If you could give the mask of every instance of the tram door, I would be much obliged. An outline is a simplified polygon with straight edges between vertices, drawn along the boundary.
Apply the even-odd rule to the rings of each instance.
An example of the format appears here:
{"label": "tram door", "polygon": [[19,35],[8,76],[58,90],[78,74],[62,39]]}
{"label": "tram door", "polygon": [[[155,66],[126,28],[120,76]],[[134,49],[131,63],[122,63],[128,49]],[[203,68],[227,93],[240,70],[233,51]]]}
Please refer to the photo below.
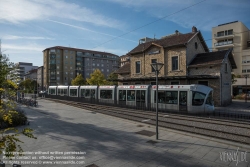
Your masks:
{"label": "tram door", "polygon": [[119,105],[124,106],[126,105],[126,90],[119,90],[119,103],[118,101]]}
{"label": "tram door", "polygon": [[179,111],[186,112],[187,110],[187,91],[180,91],[179,98]]}
{"label": "tram door", "polygon": [[144,90],[136,90],[136,107],[138,108],[142,108],[142,110],[145,106],[145,98],[146,96],[145,95],[146,91]]}

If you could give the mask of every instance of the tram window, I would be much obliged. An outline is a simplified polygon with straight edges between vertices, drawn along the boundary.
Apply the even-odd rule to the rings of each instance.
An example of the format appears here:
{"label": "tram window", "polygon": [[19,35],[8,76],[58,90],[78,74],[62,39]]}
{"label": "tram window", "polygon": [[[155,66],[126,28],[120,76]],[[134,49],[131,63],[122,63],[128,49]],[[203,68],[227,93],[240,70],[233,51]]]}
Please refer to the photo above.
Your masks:
{"label": "tram window", "polygon": [[70,96],[77,96],[77,89],[70,89]]}
{"label": "tram window", "polygon": [[55,95],[55,89],[49,89],[51,95]]}
{"label": "tram window", "polygon": [[126,90],[119,90],[119,101],[126,101]]}
{"label": "tram window", "polygon": [[91,89],[91,98],[95,98],[95,90],[93,89]]}
{"label": "tram window", "polygon": [[[178,91],[158,91],[158,103],[173,104],[177,104],[178,102]],[[156,104],[156,97],[154,100]],[[155,98],[156,96],[156,90],[155,92]]]}
{"label": "tram window", "polygon": [[63,94],[66,95],[67,95],[67,89],[63,89]]}
{"label": "tram window", "polygon": [[80,89],[80,93],[81,97],[85,97],[85,89]]}
{"label": "tram window", "polygon": [[135,91],[133,90],[128,90],[127,93],[127,101],[135,101]]}
{"label": "tram window", "polygon": [[212,92],[211,90],[206,100],[206,104],[213,105],[213,101]]}
{"label": "tram window", "polygon": [[61,89],[58,89],[58,95],[62,95]]}
{"label": "tram window", "polygon": [[89,98],[90,96],[90,91],[91,90],[87,89],[85,91],[85,96],[83,97]]}
{"label": "tram window", "polygon": [[[158,103],[166,103],[165,92],[166,91],[158,91]],[[156,96],[156,91],[155,93],[155,98]],[[155,99],[155,104],[156,102],[156,97]]]}
{"label": "tram window", "polygon": [[136,90],[136,101],[145,101],[145,90]]}
{"label": "tram window", "polygon": [[165,94],[166,100],[166,104],[177,104],[178,102],[178,91],[166,91]]}
{"label": "tram window", "polygon": [[112,90],[101,90],[100,93],[100,98],[105,99],[112,99]]}
{"label": "tram window", "polygon": [[198,92],[193,92],[192,101],[192,105],[195,106],[199,106],[203,104],[204,102],[204,100],[206,95],[204,93]]}

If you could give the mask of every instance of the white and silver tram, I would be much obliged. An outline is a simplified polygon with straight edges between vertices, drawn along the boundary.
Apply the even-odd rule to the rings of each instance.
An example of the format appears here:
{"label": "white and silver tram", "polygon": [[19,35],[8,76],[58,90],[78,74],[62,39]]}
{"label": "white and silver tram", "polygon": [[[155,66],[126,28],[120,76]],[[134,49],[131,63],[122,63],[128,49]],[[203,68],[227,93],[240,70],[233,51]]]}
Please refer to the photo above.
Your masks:
{"label": "white and silver tram", "polygon": [[80,86],[79,95],[79,97],[84,98],[89,98],[96,99],[98,94],[98,86]]}
{"label": "white and silver tram", "polygon": [[[212,95],[213,93],[213,89],[209,87],[202,85],[159,85],[158,88],[158,108],[161,110],[168,110],[175,111],[192,113],[203,112],[210,112],[214,111],[214,107]],[[151,90],[151,107],[155,108],[156,106],[156,86],[154,85]]]}
{"label": "white and silver tram", "polygon": [[149,102],[149,96],[150,90],[149,92],[150,85],[122,85],[117,87],[117,104],[133,106],[147,107]]}
{"label": "white and silver tram", "polygon": [[[49,95],[69,96],[90,99],[96,99],[102,103],[111,103],[121,105],[133,106],[145,108],[156,108],[156,86],[146,85],[121,85],[117,87],[115,86],[49,86]],[[158,104],[159,110],[164,111],[189,112],[187,113],[210,112],[214,111],[213,93],[213,89],[204,85],[158,85]]]}

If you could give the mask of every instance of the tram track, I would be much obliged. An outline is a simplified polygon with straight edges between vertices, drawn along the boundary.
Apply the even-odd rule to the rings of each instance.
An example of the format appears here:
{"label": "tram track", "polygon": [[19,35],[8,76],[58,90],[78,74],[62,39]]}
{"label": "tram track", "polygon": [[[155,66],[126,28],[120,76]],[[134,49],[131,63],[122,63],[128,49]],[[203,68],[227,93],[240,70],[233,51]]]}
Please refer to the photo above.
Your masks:
{"label": "tram track", "polygon": [[[209,118],[204,119],[203,117],[186,116],[186,115],[182,116],[163,113],[159,113],[159,126],[162,127],[174,129],[193,133],[224,139],[238,142],[246,144],[250,144],[250,123],[240,123],[236,121],[225,120]],[[142,123],[153,125],[155,125],[155,113],[150,112],[146,111],[138,110],[122,108],[112,106],[100,105],[85,103],[76,102],[61,100],[51,99],[47,99],[57,102],[88,110],[108,115],[126,119],[141,122],[144,120],[149,120]]]}

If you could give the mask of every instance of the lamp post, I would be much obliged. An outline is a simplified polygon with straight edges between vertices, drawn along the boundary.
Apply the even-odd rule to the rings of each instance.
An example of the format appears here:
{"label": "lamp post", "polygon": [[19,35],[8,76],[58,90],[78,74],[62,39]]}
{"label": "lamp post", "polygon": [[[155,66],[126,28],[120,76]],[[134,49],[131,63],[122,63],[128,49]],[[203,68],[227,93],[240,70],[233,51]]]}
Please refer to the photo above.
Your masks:
{"label": "lamp post", "polygon": [[248,93],[247,88],[247,77],[249,76],[245,75],[246,83],[246,90],[245,101],[247,104],[247,97]]}
{"label": "lamp post", "polygon": [[151,65],[154,70],[155,70],[156,76],[156,140],[158,140],[158,75],[160,70],[163,66],[165,64],[161,63],[159,63],[155,62],[157,63],[152,63]]}
{"label": "lamp post", "polygon": [[34,94],[35,102],[36,104],[36,99],[35,88],[37,84],[37,80],[37,78],[33,78],[33,80],[36,81],[36,83],[34,82]]}

